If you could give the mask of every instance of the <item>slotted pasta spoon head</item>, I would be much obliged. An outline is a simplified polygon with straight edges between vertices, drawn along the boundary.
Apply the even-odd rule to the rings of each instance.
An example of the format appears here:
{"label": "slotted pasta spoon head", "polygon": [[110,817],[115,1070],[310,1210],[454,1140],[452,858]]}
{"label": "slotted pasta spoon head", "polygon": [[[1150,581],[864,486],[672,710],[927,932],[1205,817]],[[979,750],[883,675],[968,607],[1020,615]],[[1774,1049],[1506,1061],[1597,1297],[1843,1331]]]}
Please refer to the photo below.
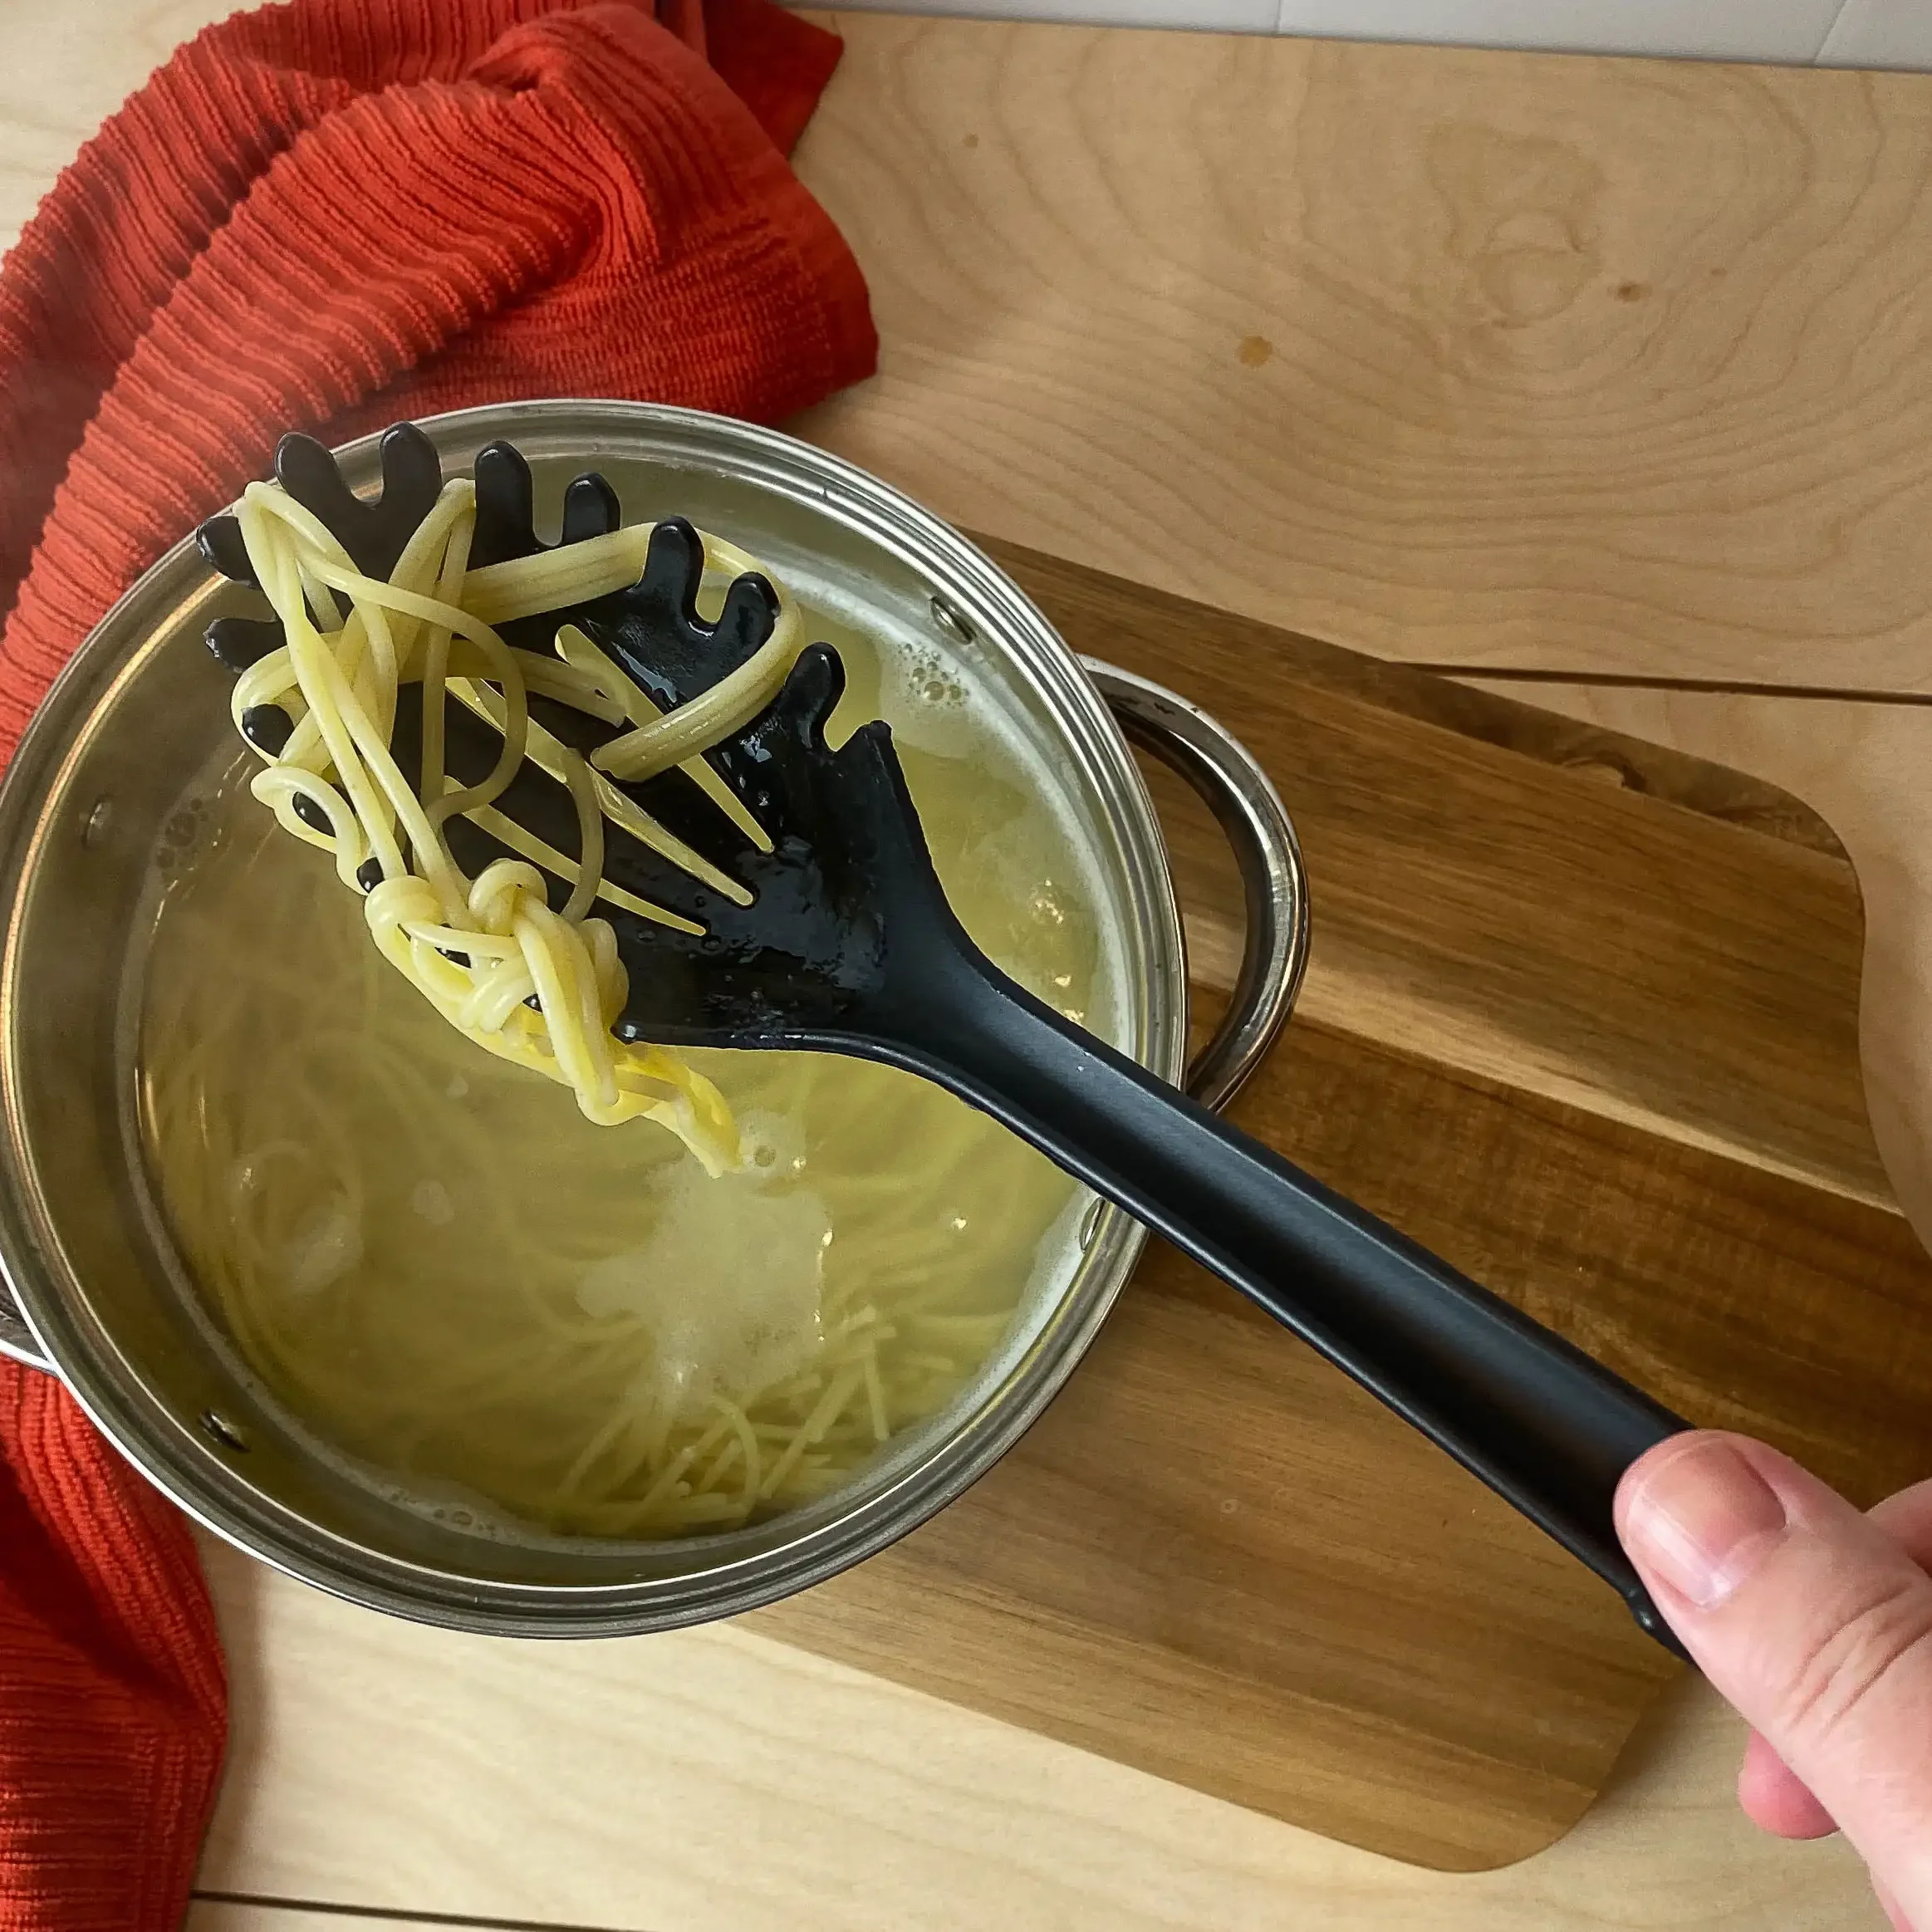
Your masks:
{"label": "slotted pasta spoon head", "polygon": [[[846,682],[837,653],[822,644],[803,650],[769,709],[704,755],[742,810],[731,819],[684,770],[666,771],[641,782],[607,781],[709,861],[739,890],[730,894],[620,830],[607,842],[604,875],[620,890],[676,916],[679,925],[601,901],[628,973],[629,998],[612,1029],[620,1038],[670,1046],[826,1047],[857,1052],[877,1030],[866,1016],[903,988],[923,984],[919,959],[934,938],[965,943],[935,875],[885,723],[867,723],[836,750],[825,733]],[[704,546],[691,526],[673,518],[655,527],[640,581],[602,597],[498,626],[511,645],[547,655],[560,630],[581,630],[664,709],[690,703],[746,663],[770,640],[779,606],[771,585],[753,572],[732,581],[714,623],[698,616]],[[422,432],[405,424],[385,437],[383,493],[366,501],[349,492],[330,453],[306,437],[285,437],[276,455],[277,481],[326,524],[369,576],[385,575],[435,500],[442,482],[439,458]],[[480,566],[537,555],[530,471],[514,449],[498,443],[478,454],[474,563]],[[494,804],[499,812],[561,853],[576,851],[579,819],[566,785],[528,764]],[[487,772],[502,747],[501,732],[452,698],[444,706],[447,768],[466,784]],[[586,475],[566,491],[560,548],[618,528],[620,505],[602,477]],[[238,674],[283,642],[279,622],[226,615],[209,626],[208,646],[218,662]],[[537,697],[531,706],[547,729],[589,755],[625,730]],[[412,782],[419,776],[423,742],[419,685],[401,689],[391,750]],[[445,827],[456,856],[472,875],[515,850],[483,826],[456,819]],[[226,576],[254,582],[233,517],[222,517],[199,532],[203,553]],[[291,720],[248,713],[243,728],[259,746],[278,748]]]}
{"label": "slotted pasta spoon head", "polygon": [[[535,837],[564,865],[582,836],[576,803],[556,772],[561,745],[604,763],[613,825],[601,868],[619,897],[601,900],[629,978],[614,1032],[660,1045],[821,1048],[900,1064],[981,1107],[1228,1281],[1435,1440],[1617,1588],[1645,1630],[1676,1647],[1615,1536],[1611,1510],[1619,1478],[1635,1457],[1684,1425],[1679,1418],[1405,1238],[1190,1101],[1027,993],[980,954],[947,905],[885,724],[869,722],[835,748],[826,735],[844,679],[834,651],[807,646],[764,710],[696,758],[627,777],[620,741],[637,723],[631,696],[602,718],[545,700],[539,661],[574,630],[671,718],[747,670],[779,635],[780,595],[755,571],[738,573],[713,624],[698,615],[705,546],[688,524],[658,524],[639,577],[595,596],[502,625],[532,668],[531,715],[552,737],[481,816],[450,819],[449,846],[470,875]],[[385,438],[381,497],[359,502],[318,444],[289,438],[277,454],[277,478],[373,577],[393,569],[441,488],[440,466],[426,438],[405,425]],[[567,494],[561,542],[547,553],[532,528],[530,475],[516,453],[499,444],[477,459],[475,563],[561,555],[615,528],[619,506],[602,478],[580,478]],[[444,704],[444,768],[473,785],[504,752],[487,699]],[[228,618],[210,630],[214,655],[240,673],[282,642],[276,625]],[[419,778],[426,763],[419,685],[399,691],[391,748],[403,772]],[[248,554],[229,519],[203,530],[203,552],[231,576],[252,581]],[[247,713],[243,729],[271,750],[292,721]],[[571,890],[561,875],[547,889],[556,907]]]}

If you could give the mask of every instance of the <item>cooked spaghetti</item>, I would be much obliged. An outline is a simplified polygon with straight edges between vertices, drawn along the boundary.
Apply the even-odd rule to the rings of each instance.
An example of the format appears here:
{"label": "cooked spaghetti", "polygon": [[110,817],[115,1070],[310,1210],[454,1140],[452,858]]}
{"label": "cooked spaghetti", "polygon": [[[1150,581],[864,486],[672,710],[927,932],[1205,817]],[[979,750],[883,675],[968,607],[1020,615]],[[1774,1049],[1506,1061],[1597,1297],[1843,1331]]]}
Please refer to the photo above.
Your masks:
{"label": "cooked spaghetti", "polygon": [[[350,586],[353,615],[320,643],[339,679],[301,635],[282,666],[264,660],[236,705],[277,701],[297,720],[282,758],[261,769],[239,760],[191,788],[172,846],[140,976],[139,1101],[150,1170],[186,1270],[267,1390],[318,1441],[387,1495],[476,1530],[646,1538],[729,1528],[805,1503],[845,1482],[892,1438],[939,1412],[998,1348],[1031,1283],[1049,1294],[1066,1278],[1089,1196],[1001,1128],[934,1087],[883,1067],[805,1054],[708,1052],[641,1070],[608,1043],[620,1096],[743,1123],[740,1159],[720,1141],[608,1130],[557,1086],[564,1060],[511,1003],[510,1052],[475,1053],[442,950],[468,952],[471,990],[496,968],[537,978],[517,926],[537,888],[512,878],[521,911],[483,890],[489,870],[454,892],[378,755],[394,681],[441,677],[470,709],[500,708],[506,753],[517,728],[518,687],[478,635],[519,608],[493,571],[459,572],[460,496],[439,552],[405,557],[390,586]],[[956,673],[813,609],[810,632],[839,648],[851,679],[833,739],[865,716],[889,717],[947,895],[979,944],[1041,996],[1108,1031],[1111,996],[1090,872],[1037,766],[1003,738]],[[565,631],[554,660],[513,664],[525,693],[595,679],[631,772],[684,756],[709,733],[656,741],[578,635]],[[293,543],[257,521],[252,533],[287,623],[306,571],[316,590],[352,575],[319,543]],[[289,831],[314,832],[277,792],[320,783],[336,793],[328,853],[297,850],[249,797],[265,791]],[[335,704],[370,812],[366,823],[307,698],[304,674]],[[356,899],[336,883],[388,851],[399,861],[363,902],[401,977],[378,958]],[[584,897],[595,834],[579,854],[532,856]],[[645,537],[628,530],[610,581],[635,576]],[[441,817],[411,795],[431,835],[457,810],[490,811],[449,792]],[[527,571],[524,599],[589,594]],[[556,758],[524,715],[523,756]],[[552,944],[555,929],[531,920],[532,945]],[[748,561],[719,545],[720,576]],[[571,933],[602,923],[578,905]],[[681,1082],[662,1101],[644,1082]]]}
{"label": "cooked spaghetti", "polygon": [[[606,1125],[642,1116],[675,1131],[713,1174],[736,1164],[736,1130],[717,1091],[675,1054],[617,1042],[609,1029],[625,1003],[627,980],[610,926],[591,911],[601,895],[650,920],[698,929],[603,880],[606,816],[719,891],[748,896],[609,781],[640,780],[682,764],[745,831],[758,831],[701,755],[762,711],[782,684],[802,642],[797,605],[782,591],[772,636],[747,663],[666,717],[576,628],[560,627],[556,658],[511,649],[493,626],[583,602],[636,581],[653,527],[638,525],[521,560],[468,570],[476,511],[472,483],[448,482],[385,582],[366,576],[321,521],[277,485],[251,483],[237,512],[251,565],[287,640],[238,679],[232,702],[238,728],[256,706],[277,705],[294,727],[251,786],[288,833],[331,851],[343,883],[367,891],[366,920],[383,954],[451,1024],[477,1044],[571,1086],[587,1118]],[[577,811],[579,846],[574,858],[550,847],[492,807],[527,757],[566,785]],[[452,697],[501,729],[503,746],[493,769],[478,783],[463,787],[444,772],[444,711]],[[628,729],[586,758],[530,718],[527,694],[533,690]],[[410,787],[390,749],[400,684],[422,683],[424,728],[419,784]],[[455,864],[444,827],[463,813],[523,856],[498,860],[472,880]],[[737,574],[758,566],[731,544],[704,537],[706,569]],[[561,912],[548,906],[544,870],[572,885]],[[348,601],[347,615],[325,631],[316,614],[338,610],[336,592]]]}

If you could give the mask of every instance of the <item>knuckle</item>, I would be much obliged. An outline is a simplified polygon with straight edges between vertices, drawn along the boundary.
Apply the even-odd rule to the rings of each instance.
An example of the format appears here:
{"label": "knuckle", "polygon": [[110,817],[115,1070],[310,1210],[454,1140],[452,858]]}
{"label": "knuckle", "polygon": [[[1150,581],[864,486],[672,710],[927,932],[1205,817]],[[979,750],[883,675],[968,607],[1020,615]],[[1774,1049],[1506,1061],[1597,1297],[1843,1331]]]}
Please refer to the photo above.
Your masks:
{"label": "knuckle", "polygon": [[1915,1660],[1932,1659],[1932,1595],[1920,1581],[1899,1576],[1876,1583],[1843,1619],[1808,1652],[1791,1684],[1786,1706],[1787,1722],[1795,1733],[1812,1737],[1830,1734],[1880,1698],[1902,1669]]}

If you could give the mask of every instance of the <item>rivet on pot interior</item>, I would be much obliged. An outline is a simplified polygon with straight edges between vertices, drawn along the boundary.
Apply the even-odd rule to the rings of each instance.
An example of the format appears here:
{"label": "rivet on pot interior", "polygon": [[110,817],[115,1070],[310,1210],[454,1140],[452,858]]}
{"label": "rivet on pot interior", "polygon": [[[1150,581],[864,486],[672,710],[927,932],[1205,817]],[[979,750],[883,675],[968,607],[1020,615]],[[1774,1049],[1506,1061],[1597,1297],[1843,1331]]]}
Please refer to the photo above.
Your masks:
{"label": "rivet on pot interior", "polygon": [[971,624],[946,597],[936,591],[930,594],[929,604],[932,615],[938,625],[959,642],[972,643],[976,639],[976,631]]}
{"label": "rivet on pot interior", "polygon": [[1078,1245],[1083,1252],[1091,1247],[1097,1233],[1104,1204],[1097,1195],[1090,1204],[1082,1218],[1078,1235]]}

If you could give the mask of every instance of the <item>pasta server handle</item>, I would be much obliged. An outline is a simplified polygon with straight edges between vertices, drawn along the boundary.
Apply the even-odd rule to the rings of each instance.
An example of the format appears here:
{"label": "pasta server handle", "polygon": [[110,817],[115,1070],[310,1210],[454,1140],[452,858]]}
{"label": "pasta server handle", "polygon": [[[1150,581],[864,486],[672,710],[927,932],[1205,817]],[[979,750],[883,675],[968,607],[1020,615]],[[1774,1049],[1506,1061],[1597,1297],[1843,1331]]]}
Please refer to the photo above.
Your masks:
{"label": "pasta server handle", "polygon": [[887,726],[866,723],[835,748],[826,733],[844,684],[836,653],[816,645],[802,653],[777,699],[730,748],[730,767],[775,843],[742,866],[753,902],[709,906],[704,938],[616,920],[618,943],[630,973],[619,1036],[675,1045],[816,1048],[896,1064],[943,1086],[992,1116],[1233,1286],[1444,1449],[1614,1586],[1648,1633],[1679,1648],[1616,1539],[1611,1508],[1619,1478],[1637,1456],[1688,1424],[1562,1339],[1047,1006],[988,961],[947,903]]}
{"label": "pasta server handle", "polygon": [[889,1034],[894,1059],[965,1097],[1218,1275],[1415,1425],[1611,1585],[1646,1632],[1679,1655],[1684,1655],[1619,1544],[1612,1524],[1612,1501],[1621,1474],[1641,1454],[1689,1425],[1562,1338],[1045,1005],[992,965],[954,921],[921,949],[919,996],[871,1016]]}

